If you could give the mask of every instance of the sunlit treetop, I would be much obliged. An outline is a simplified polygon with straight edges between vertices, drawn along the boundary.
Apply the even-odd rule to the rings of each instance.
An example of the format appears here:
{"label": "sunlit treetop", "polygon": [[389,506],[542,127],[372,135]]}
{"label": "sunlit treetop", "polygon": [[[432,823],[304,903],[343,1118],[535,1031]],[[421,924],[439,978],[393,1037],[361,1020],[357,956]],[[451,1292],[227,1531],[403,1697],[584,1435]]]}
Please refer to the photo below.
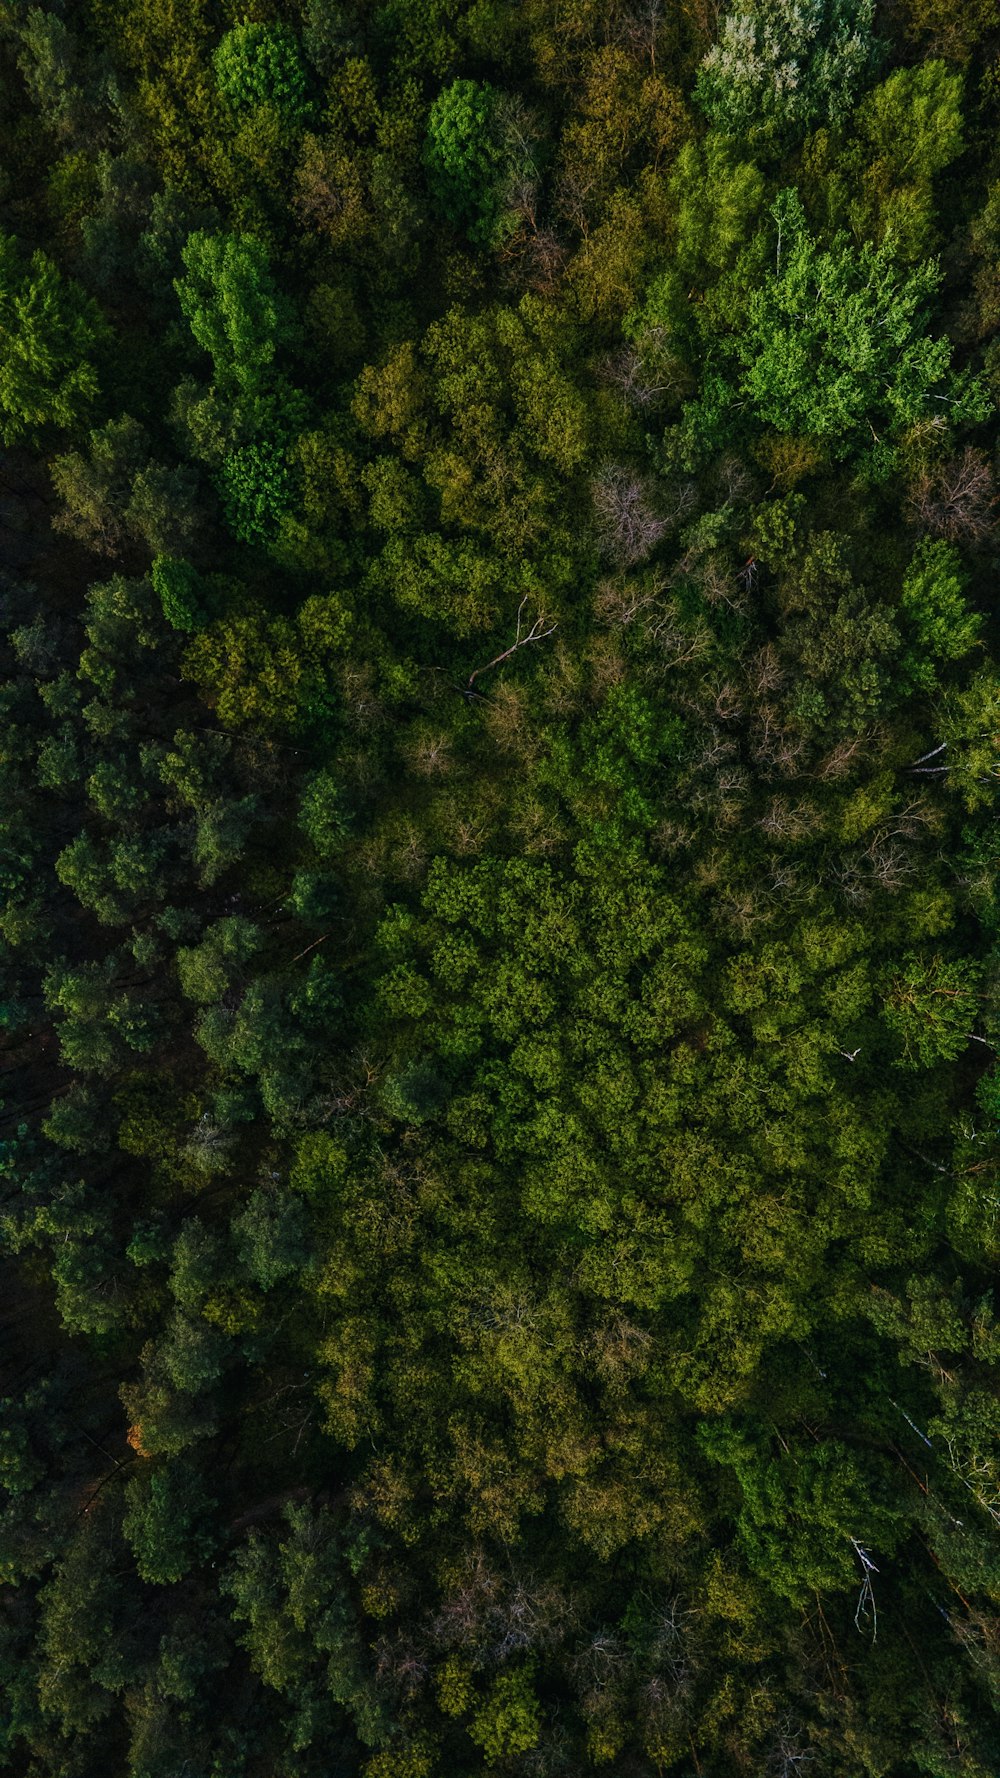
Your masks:
{"label": "sunlit treetop", "polygon": [[222,94],[236,110],[247,111],[261,105],[270,105],[289,121],[295,121],[308,110],[307,72],[301,56],[296,35],[287,25],[244,21],[226,33],[215,52],[213,62],[217,83]]}
{"label": "sunlit treetop", "polygon": [[939,287],[942,273],[933,261],[903,272],[894,263],[892,241],[854,249],[844,236],[824,250],[808,231],[798,195],[790,190],[780,193],[771,210],[777,227],[774,270],[749,299],[748,324],[734,342],[742,370],[742,387],[762,420],[781,429],[822,438],[837,458],[850,454],[866,431],[875,444],[929,414],[944,412],[951,420],[985,420],[992,406],[983,383],[951,372],[951,342],[929,334],[929,302]]}

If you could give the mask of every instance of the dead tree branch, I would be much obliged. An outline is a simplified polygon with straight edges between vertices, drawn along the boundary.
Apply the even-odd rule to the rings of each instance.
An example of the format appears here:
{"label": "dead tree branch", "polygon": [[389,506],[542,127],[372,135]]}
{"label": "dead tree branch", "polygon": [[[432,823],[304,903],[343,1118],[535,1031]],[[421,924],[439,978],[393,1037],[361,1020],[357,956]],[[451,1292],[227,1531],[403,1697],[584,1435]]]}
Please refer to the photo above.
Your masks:
{"label": "dead tree branch", "polygon": [[555,622],[545,629],[546,619],[544,613],[540,614],[526,632],[522,631],[524,609],[529,597],[526,593],[520,603],[517,614],[515,639],[510,646],[481,667],[474,670],[470,675],[463,695],[469,696],[473,694],[474,683],[479,676],[497,666],[514,655],[519,649],[532,643],[539,642],[552,635],[558,626]]}

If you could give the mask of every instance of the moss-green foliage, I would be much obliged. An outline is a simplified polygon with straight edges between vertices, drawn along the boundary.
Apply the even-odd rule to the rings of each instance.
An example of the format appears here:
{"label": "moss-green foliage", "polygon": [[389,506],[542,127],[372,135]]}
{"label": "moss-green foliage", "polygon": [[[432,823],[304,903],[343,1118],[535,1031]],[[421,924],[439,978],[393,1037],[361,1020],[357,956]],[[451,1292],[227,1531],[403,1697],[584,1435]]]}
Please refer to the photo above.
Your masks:
{"label": "moss-green foliage", "polygon": [[148,1470],[148,1465],[128,1482],[122,1528],[134,1554],[137,1570],[142,1579],[162,1585],[177,1582],[198,1562],[204,1560],[211,1546],[211,1535],[206,1533],[204,1523],[215,1503],[203,1496],[198,1476],[176,1463]]}
{"label": "moss-green foliage", "polygon": [[[848,199],[850,217],[857,232],[891,240],[897,258],[911,262],[936,245],[934,180],[962,154],[963,143],[962,77],[937,60],[897,70],[866,96],[857,113],[857,145],[854,153],[841,161],[843,172],[833,178]],[[859,193],[854,182],[859,176],[861,188]]]}
{"label": "moss-green foliage", "polygon": [[279,444],[262,439],[241,446],[223,459],[220,474],[220,485],[227,519],[234,535],[245,542],[267,543],[273,539],[282,516],[290,505],[289,469],[285,453]]}
{"label": "moss-green foliage", "polygon": [[39,249],[28,258],[12,235],[0,233],[0,435],[5,443],[34,442],[45,429],[71,427],[92,408],[100,391],[96,357],[106,337],[105,325],[95,302],[79,285],[62,275],[53,261]]}
{"label": "moss-green foliage", "polygon": [[1000,222],[994,3],[741,0],[724,10],[590,0],[89,0],[87,7],[0,7],[0,436],[0,1250],[4,1343],[0,1424],[0,1771],[35,1778],[547,1778],[601,1771],[623,1778],[991,1778],[1000,1768],[1000,1335],[993,1283],[1000,1254],[1000,651],[995,592]]}
{"label": "moss-green foliage", "polygon": [[925,539],[917,548],[906,574],[901,591],[901,610],[915,643],[904,664],[913,680],[928,690],[937,683],[938,662],[963,658],[976,646],[981,630],[981,614],[971,609],[964,596],[965,580],[961,558],[952,546],[940,539],[932,541]]}

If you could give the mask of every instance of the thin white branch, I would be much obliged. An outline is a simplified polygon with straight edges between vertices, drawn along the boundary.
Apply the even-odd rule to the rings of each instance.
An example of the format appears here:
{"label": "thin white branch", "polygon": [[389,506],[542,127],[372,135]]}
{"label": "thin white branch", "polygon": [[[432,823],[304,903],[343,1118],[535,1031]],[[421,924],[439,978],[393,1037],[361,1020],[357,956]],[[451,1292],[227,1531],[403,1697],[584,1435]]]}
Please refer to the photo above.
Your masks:
{"label": "thin white branch", "polygon": [[476,669],[470,674],[465,693],[470,692],[477,678],[509,658],[520,648],[545,639],[552,635],[558,626],[556,622],[545,628],[546,619],[543,613],[536,618],[527,633],[522,634],[522,623],[524,608],[530,595],[525,594],[519,604],[516,621],[516,629],[514,642],[482,667]]}

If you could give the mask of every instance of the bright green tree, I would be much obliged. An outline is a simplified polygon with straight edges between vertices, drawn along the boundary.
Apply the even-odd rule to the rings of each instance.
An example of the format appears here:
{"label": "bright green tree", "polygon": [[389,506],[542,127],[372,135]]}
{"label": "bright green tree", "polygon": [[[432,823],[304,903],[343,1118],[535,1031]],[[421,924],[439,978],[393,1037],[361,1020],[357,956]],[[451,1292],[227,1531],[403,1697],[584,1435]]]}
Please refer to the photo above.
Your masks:
{"label": "bright green tree", "polygon": [[740,387],[759,419],[781,431],[814,436],[836,460],[875,449],[877,462],[886,456],[893,440],[917,421],[946,412],[950,420],[985,420],[992,406],[983,382],[951,371],[951,342],[929,334],[929,305],[941,282],[941,271],[930,262],[901,273],[889,245],[852,247],[843,236],[824,249],[808,231],[796,192],[786,189],[771,208],[776,227],[774,268],[749,298],[745,321],[731,341]]}
{"label": "bright green tree", "polygon": [[430,109],[425,154],[432,192],[444,216],[454,227],[464,230],[473,245],[484,248],[496,245],[506,231],[507,195],[513,169],[504,136],[503,96],[488,83],[462,78],[441,91]]}
{"label": "bright green tree", "polygon": [[289,304],[274,280],[265,246],[252,236],[198,232],[189,236],[181,253],[186,275],[174,281],[181,308],[197,343],[211,355],[219,383],[250,388],[259,386],[272,367],[279,350],[291,340],[293,329]]}
{"label": "bright green tree", "polygon": [[187,560],[158,554],[151,566],[150,577],[153,588],[160,600],[165,620],[177,631],[195,631],[203,626],[205,618],[201,595],[202,580]]}
{"label": "bright green tree", "polygon": [[941,540],[924,540],[917,548],[906,572],[901,593],[901,611],[911,631],[913,644],[903,659],[904,668],[913,683],[929,690],[938,682],[938,662],[960,660],[976,646],[981,628],[981,615],[970,609],[965,596],[966,577],[959,554],[953,546]]}
{"label": "bright green tree", "polygon": [[220,91],[233,107],[239,110],[250,110],[261,105],[271,105],[290,125],[299,122],[308,110],[308,78],[295,33],[285,24],[243,21],[225,34],[214,53],[213,64]]}

